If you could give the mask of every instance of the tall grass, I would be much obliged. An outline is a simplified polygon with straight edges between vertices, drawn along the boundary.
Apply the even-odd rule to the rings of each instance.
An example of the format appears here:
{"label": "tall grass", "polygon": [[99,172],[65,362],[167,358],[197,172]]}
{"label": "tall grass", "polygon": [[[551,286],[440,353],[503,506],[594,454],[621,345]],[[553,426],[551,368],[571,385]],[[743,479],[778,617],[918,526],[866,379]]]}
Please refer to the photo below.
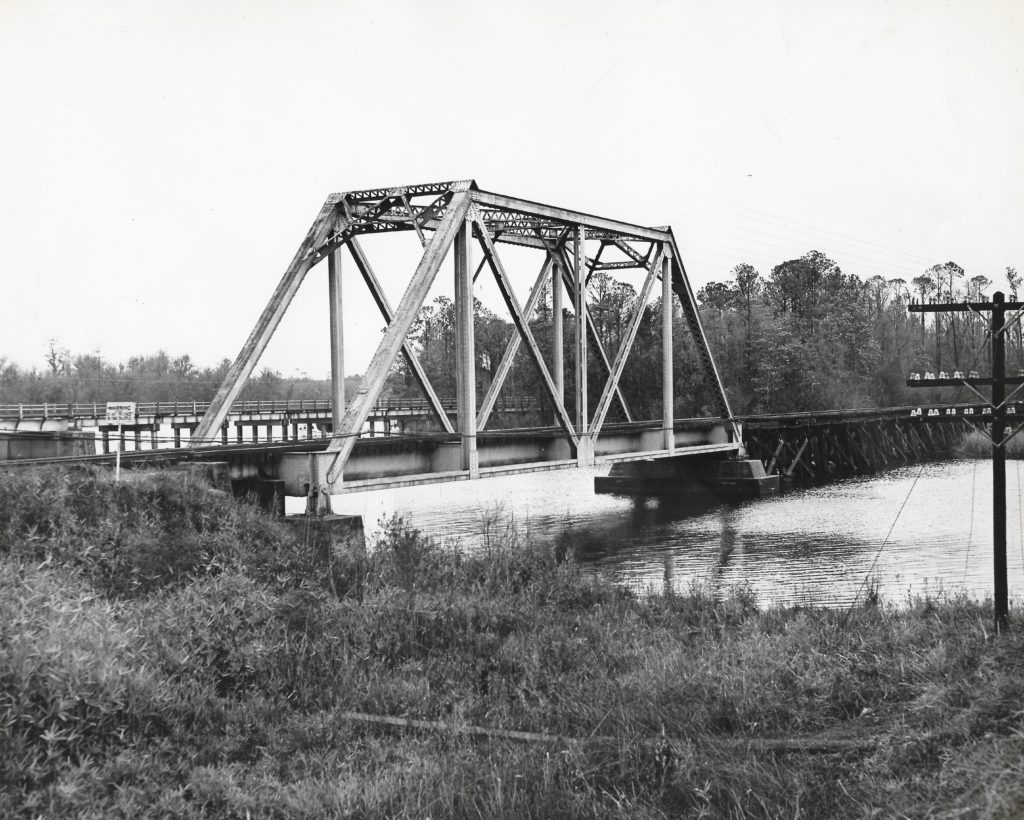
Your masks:
{"label": "tall grass", "polygon": [[[51,471],[0,477],[0,816],[371,817],[1015,817],[1024,809],[1024,657],[1020,630],[993,640],[989,604],[930,598],[896,610],[874,599],[851,611],[759,608],[748,592],[721,600],[702,588],[639,597],[580,570],[568,549],[543,549],[507,520],[484,521],[486,549],[467,556],[441,547],[400,518],[388,520],[368,548],[325,540],[313,529],[286,527],[184,475],[161,473],[115,484],[104,474]],[[375,720],[374,716],[430,721],[409,729]]]}
{"label": "tall grass", "polygon": [[[960,455],[971,458],[990,458],[992,454],[992,443],[990,438],[977,430],[972,430],[966,434],[958,449]],[[1006,443],[1006,455],[1010,458],[1020,459],[1024,458],[1024,438],[1020,435],[1016,435]]]}

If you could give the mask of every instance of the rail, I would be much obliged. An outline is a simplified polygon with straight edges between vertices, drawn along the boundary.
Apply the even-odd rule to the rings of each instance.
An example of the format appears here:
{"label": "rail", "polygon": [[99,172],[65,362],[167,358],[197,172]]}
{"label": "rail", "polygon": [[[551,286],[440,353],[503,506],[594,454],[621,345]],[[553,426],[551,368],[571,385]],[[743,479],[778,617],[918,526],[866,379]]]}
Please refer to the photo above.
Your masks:
{"label": "rail", "polygon": [[[105,418],[106,402],[80,403],[0,404],[0,419],[30,419]],[[230,409],[231,414],[261,413],[326,412],[332,410],[332,401],[328,399],[300,399],[296,400],[252,400],[235,402]],[[210,402],[184,401],[140,402],[136,405],[136,417],[178,416],[185,415],[202,416],[207,410]],[[398,398],[391,398],[375,403],[373,414],[432,412],[432,406],[427,400]],[[534,397],[514,399],[499,399],[494,408],[502,412],[528,411],[537,409],[539,405]],[[439,400],[445,412],[456,410],[455,398]]]}

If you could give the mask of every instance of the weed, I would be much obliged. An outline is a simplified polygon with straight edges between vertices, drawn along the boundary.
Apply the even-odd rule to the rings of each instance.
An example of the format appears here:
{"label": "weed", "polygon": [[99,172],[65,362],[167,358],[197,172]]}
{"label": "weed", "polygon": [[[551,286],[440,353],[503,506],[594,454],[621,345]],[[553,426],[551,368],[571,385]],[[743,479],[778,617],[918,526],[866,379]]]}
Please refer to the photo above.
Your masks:
{"label": "weed", "polygon": [[[322,540],[314,542],[178,473],[137,476],[117,486],[102,474],[51,470],[0,478],[0,816],[363,817],[707,817],[1018,816],[1024,807],[1024,638],[1018,629],[994,639],[986,631],[992,607],[938,591],[893,607],[873,596],[847,613],[813,608],[760,608],[750,589],[699,585],[638,596],[612,585],[572,560],[571,532],[560,550],[541,546],[497,511],[482,522],[485,549],[466,555],[430,540],[400,517],[386,521],[371,548]],[[352,720],[353,713],[430,721],[411,726]],[[496,729],[533,733],[518,741]]]}

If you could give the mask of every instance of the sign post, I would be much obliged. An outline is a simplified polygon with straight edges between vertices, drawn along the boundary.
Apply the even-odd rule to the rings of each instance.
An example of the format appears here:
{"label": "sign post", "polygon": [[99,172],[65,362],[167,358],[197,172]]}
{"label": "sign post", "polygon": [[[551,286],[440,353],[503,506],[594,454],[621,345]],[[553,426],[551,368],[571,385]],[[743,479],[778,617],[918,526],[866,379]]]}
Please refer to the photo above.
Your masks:
{"label": "sign post", "polygon": [[106,407],[106,416],[105,421],[109,424],[117,424],[117,443],[115,461],[115,482],[119,481],[120,473],[121,446],[122,438],[122,427],[124,423],[135,423],[137,414],[137,407],[135,402],[107,402]]}

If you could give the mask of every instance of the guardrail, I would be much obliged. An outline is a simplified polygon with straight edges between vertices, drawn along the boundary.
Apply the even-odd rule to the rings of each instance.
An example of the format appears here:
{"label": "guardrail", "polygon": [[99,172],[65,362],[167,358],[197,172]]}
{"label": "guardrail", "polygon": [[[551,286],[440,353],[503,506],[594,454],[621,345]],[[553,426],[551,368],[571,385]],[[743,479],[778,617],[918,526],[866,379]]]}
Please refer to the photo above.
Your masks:
{"label": "guardrail", "polygon": [[[0,404],[0,419],[30,419],[105,418],[106,402],[86,403]],[[295,400],[254,400],[234,402],[229,412],[233,414],[258,413],[279,413],[313,411],[330,411],[333,403],[328,399],[299,399]],[[192,415],[201,416],[208,410],[209,402],[172,401],[168,402],[137,402],[137,417]],[[378,401],[373,408],[374,414],[432,412],[432,405],[426,400],[397,398]],[[499,411],[528,411],[537,409],[539,405],[535,398],[498,400],[494,408]],[[440,399],[441,407],[447,412],[456,410],[456,399]]]}

